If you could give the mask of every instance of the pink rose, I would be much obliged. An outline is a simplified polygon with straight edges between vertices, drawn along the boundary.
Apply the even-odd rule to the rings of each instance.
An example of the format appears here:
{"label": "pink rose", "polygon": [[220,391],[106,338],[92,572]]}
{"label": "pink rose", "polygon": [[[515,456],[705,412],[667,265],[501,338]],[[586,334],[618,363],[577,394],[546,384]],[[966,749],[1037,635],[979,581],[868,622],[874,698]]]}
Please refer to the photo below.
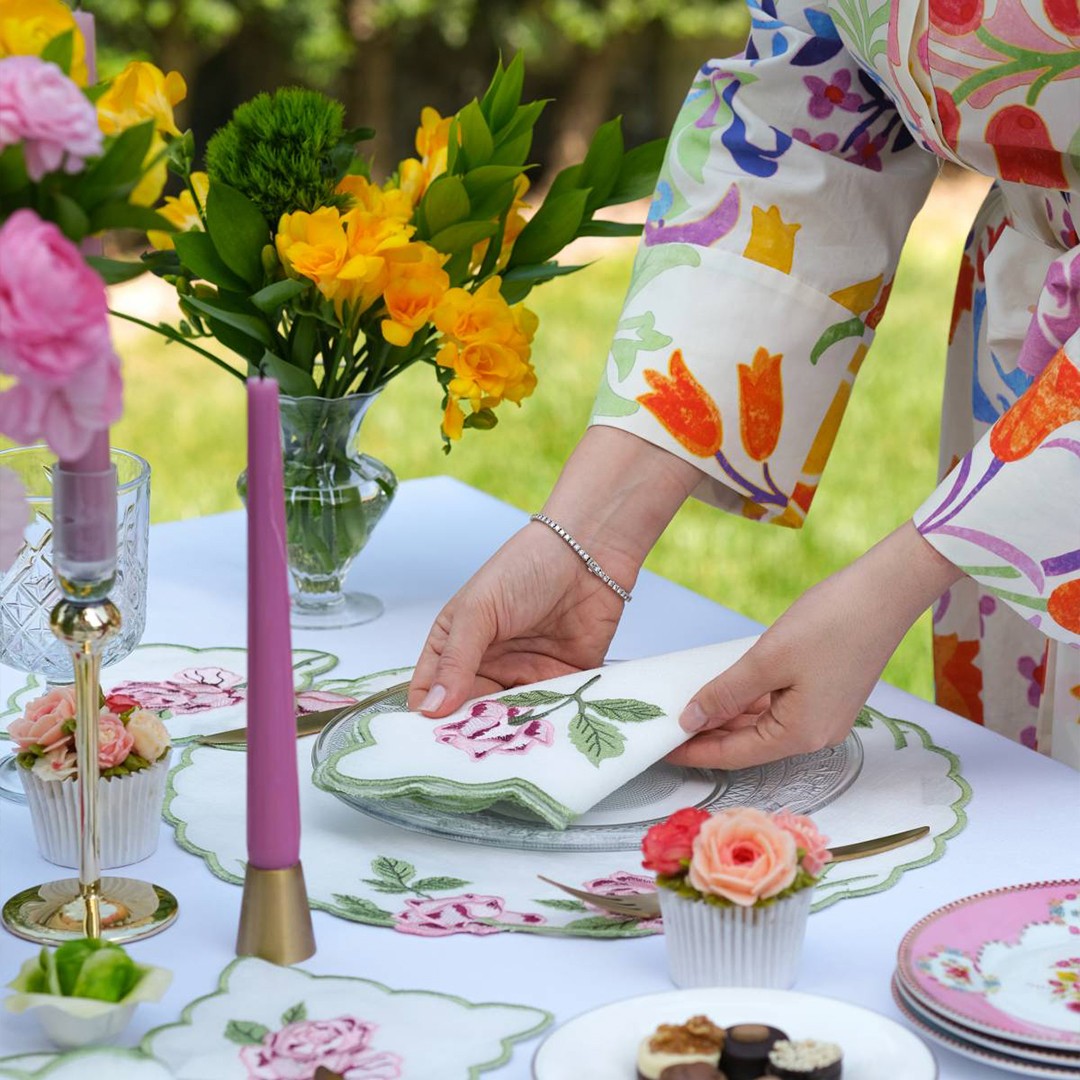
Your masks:
{"label": "pink rose", "polygon": [[508,925],[537,925],[545,922],[544,916],[506,911],[502,898],[468,893],[438,899],[409,899],[405,901],[405,910],[396,915],[394,928],[400,932],[423,936],[446,936],[457,933],[468,933],[480,936],[499,932]]}
{"label": "pink rose", "polygon": [[99,721],[99,751],[98,756],[99,768],[103,770],[120,765],[132,751],[134,744],[134,739],[119,717],[103,708]]}
{"label": "pink rose", "polygon": [[23,751],[38,745],[47,753],[66,747],[73,742],[72,734],[63,732],[63,725],[75,719],[75,687],[59,687],[28,703],[22,716],[11,723],[8,729],[9,733]]}
{"label": "pink rose", "polygon": [[789,886],[796,876],[797,864],[796,841],[792,834],[779,827],[768,813],[750,808],[736,808],[719,812],[703,824],[694,841],[688,876],[690,884],[701,893],[717,895],[741,906],[752,906],[756,901],[774,896]]}
{"label": "pink rose", "polygon": [[249,1080],[310,1080],[320,1067],[347,1076],[352,1080],[398,1080],[402,1075],[402,1059],[398,1054],[371,1051],[367,1048],[377,1025],[349,1016],[343,1016],[334,1019],[297,1021],[264,1036],[261,1045],[249,1045],[241,1047],[240,1058],[247,1069]]}
{"label": "pink rose", "polygon": [[64,459],[84,454],[94,434],[119,419],[122,409],[121,366],[110,340],[104,284],[95,272],[88,267],[78,249],[53,223],[43,221],[30,209],[20,209],[0,227],[0,371],[20,381],[0,395],[0,431],[21,444],[44,440]]}
{"label": "pink rose", "polygon": [[792,834],[798,848],[805,852],[800,865],[809,874],[816,877],[821,873],[829,859],[828,838],[821,834],[811,819],[786,810],[774,815],[774,820],[778,826]]}
{"label": "pink rose", "polygon": [[524,753],[537,744],[551,746],[554,740],[554,728],[548,720],[528,718],[529,710],[489,700],[479,702],[472,707],[468,717],[442,725],[434,729],[436,741],[461,749],[478,761],[491,753]]}
{"label": "pink rose", "polygon": [[16,473],[6,468],[0,468],[0,574],[5,573],[14,563],[25,541],[24,531],[26,526],[32,519],[31,509],[26,499],[26,488]]}
{"label": "pink rose", "polygon": [[85,159],[102,155],[103,139],[94,106],[79,88],[57,65],[33,56],[17,55],[0,60],[0,151],[18,143],[22,144],[27,174],[34,182],[62,167],[65,172],[73,174],[82,170]]}

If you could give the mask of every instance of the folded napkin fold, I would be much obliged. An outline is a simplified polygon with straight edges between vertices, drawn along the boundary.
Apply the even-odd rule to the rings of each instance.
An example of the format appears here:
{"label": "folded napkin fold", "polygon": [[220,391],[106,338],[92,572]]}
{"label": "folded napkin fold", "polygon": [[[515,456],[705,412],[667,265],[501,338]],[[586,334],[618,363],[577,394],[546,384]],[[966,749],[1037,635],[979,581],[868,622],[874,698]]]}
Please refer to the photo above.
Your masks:
{"label": "folded napkin fold", "polygon": [[678,716],[693,693],[740,658],[757,639],[753,637],[646,659],[628,661],[561,677],[468,703],[446,718],[434,720],[413,712],[358,715],[352,743],[317,766],[313,782],[322,789],[368,799],[409,797],[453,813],[477,812],[499,802],[514,803],[561,830],[689,737],[678,725]]}

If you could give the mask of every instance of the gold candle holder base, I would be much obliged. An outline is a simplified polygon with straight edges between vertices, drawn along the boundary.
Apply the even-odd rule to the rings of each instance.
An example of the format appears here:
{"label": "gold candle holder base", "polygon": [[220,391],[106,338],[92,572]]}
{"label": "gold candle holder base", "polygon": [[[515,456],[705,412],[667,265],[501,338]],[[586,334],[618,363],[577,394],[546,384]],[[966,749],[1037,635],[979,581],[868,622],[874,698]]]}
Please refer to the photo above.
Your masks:
{"label": "gold candle holder base", "polygon": [[[18,937],[43,945],[60,945],[67,941],[86,936],[85,921],[86,905],[79,879],[72,878],[54,881],[23,890],[6,901],[0,914],[5,928]],[[127,877],[106,877],[101,879],[96,900],[101,923],[100,937],[115,944],[124,944],[157,934],[173,923],[178,915],[178,902],[171,892],[159,886]]]}
{"label": "gold candle holder base", "polygon": [[248,865],[246,870],[236,950],[238,956],[256,956],[279,965],[287,966],[308,958],[317,952],[301,862],[285,869],[265,870]]}

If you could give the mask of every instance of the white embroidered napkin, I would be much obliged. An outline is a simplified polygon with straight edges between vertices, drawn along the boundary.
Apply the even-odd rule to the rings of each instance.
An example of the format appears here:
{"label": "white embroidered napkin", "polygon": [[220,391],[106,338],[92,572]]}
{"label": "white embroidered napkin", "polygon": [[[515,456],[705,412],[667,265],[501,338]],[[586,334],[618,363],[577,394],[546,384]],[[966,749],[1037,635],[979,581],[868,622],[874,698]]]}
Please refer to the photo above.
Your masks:
{"label": "white embroidered napkin", "polygon": [[353,743],[317,766],[313,782],[322,789],[370,799],[410,797],[452,812],[476,812],[498,802],[515,802],[560,830],[688,738],[677,718],[693,693],[740,658],[757,639],[747,638],[676,653],[620,663],[547,681],[470,703],[444,719],[434,720],[410,711],[359,716]]}

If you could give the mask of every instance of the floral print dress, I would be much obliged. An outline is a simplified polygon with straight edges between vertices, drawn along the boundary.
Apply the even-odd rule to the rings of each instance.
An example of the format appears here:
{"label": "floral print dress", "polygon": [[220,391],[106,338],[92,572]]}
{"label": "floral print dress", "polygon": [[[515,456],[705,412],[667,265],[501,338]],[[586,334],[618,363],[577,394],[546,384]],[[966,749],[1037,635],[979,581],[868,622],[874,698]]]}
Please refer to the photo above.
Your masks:
{"label": "floral print dress", "polygon": [[942,484],[913,515],[924,538],[967,574],[934,609],[936,690],[941,705],[1080,768],[1080,247],[1076,229],[1080,179],[1080,7],[1072,0],[749,0],[753,28],[743,56],[707,62],[699,71],[674,127],[591,422],[625,429],[699,466],[701,499],[755,520],[799,528],[809,510],[857,374],[884,311],[901,246],[944,158],[996,179],[966,241],[951,324],[941,449]]}

